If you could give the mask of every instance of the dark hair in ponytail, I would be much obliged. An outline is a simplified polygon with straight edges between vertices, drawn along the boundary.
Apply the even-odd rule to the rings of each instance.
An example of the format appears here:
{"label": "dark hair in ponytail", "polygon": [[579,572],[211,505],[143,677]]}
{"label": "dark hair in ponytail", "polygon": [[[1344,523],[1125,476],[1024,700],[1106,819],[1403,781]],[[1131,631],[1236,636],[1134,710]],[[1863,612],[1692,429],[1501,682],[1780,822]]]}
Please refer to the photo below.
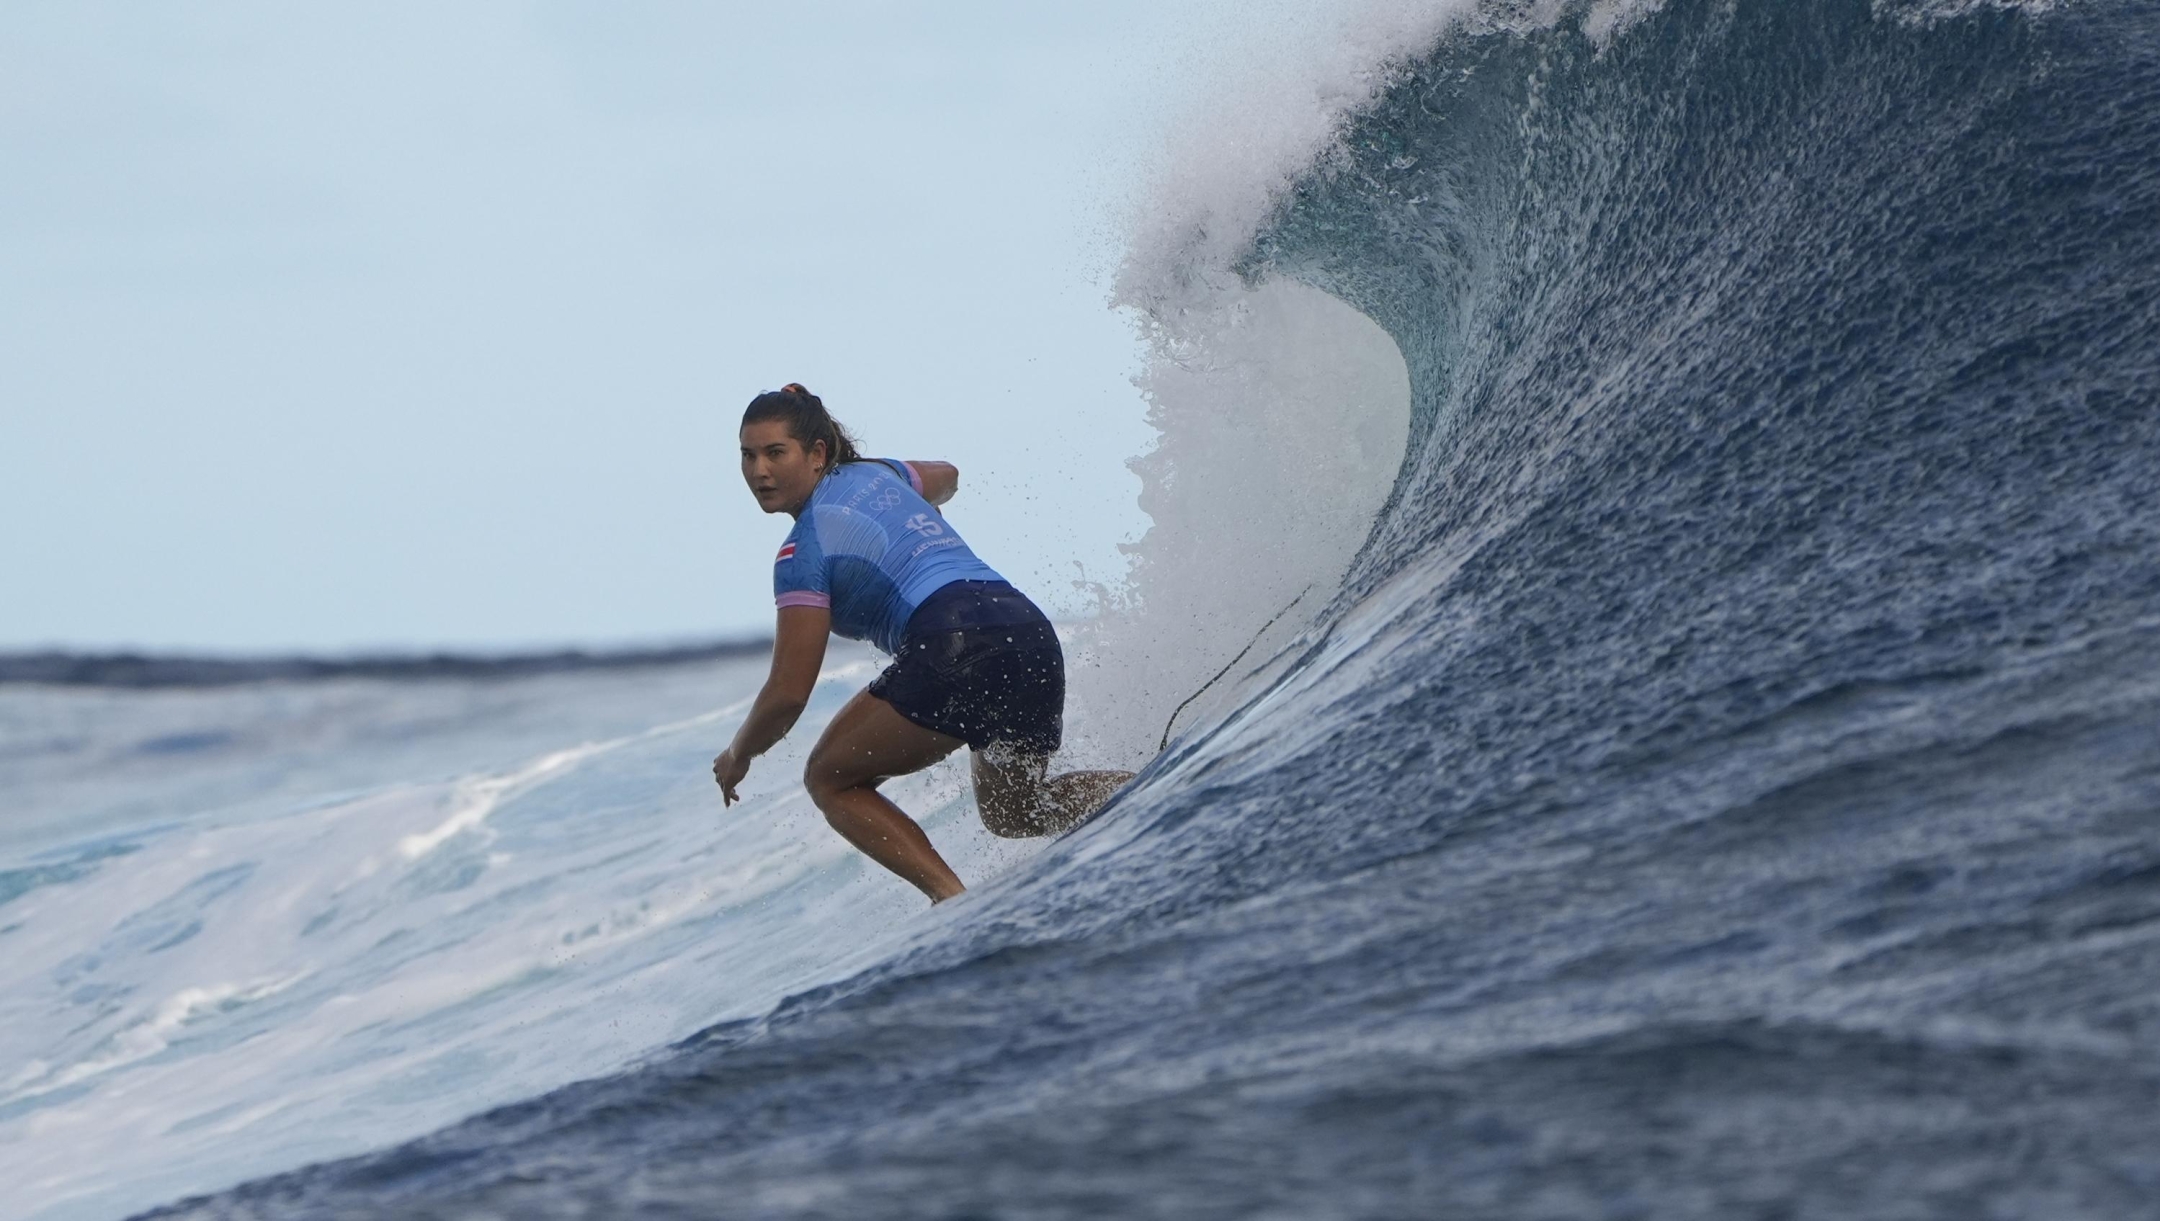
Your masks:
{"label": "dark hair in ponytail", "polygon": [[742,426],[779,419],[787,424],[789,434],[807,450],[815,443],[823,441],[828,461],[827,473],[842,463],[863,461],[851,434],[827,412],[821,400],[799,383],[790,383],[779,390],[762,393],[752,399],[743,416]]}

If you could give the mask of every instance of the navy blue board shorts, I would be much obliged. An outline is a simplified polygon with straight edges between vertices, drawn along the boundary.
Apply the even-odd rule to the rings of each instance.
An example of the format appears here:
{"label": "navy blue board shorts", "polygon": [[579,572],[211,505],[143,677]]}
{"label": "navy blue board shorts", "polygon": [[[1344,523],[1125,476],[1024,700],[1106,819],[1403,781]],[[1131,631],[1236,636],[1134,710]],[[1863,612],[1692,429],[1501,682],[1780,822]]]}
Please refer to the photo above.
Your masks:
{"label": "navy blue board shorts", "polygon": [[933,592],[909,617],[897,657],[868,687],[868,693],[887,702],[914,724],[961,739],[977,751],[999,743],[1046,755],[1061,746],[1065,679],[1062,651],[1051,623],[1031,601],[1004,581],[954,581]]}

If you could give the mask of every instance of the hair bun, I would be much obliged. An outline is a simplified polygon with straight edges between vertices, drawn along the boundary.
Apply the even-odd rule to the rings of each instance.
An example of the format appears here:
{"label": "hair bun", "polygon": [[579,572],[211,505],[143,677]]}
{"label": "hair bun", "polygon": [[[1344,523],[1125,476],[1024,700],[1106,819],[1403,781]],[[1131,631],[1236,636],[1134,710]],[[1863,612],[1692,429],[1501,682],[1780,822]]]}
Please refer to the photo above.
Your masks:
{"label": "hair bun", "polygon": [[807,449],[814,445],[823,445],[829,468],[861,460],[856,444],[848,431],[830,416],[821,400],[800,383],[792,382],[779,389],[758,394],[744,411],[743,426],[770,420],[786,421],[789,435]]}

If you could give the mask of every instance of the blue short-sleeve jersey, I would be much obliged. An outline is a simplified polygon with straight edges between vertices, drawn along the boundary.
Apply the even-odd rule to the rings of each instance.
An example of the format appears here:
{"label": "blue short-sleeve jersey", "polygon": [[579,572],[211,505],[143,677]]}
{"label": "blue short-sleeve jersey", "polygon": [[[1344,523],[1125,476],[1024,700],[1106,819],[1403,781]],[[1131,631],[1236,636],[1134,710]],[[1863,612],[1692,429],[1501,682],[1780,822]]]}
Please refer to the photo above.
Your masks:
{"label": "blue short-sleeve jersey", "polygon": [[921,495],[920,476],[904,461],[881,459],[843,464],[819,482],[776,558],[774,586],[778,606],[828,606],[834,634],[870,642],[892,655],[898,652],[905,626],[917,607],[934,592],[955,580],[1002,581],[1002,576],[978,559],[949,523]]}

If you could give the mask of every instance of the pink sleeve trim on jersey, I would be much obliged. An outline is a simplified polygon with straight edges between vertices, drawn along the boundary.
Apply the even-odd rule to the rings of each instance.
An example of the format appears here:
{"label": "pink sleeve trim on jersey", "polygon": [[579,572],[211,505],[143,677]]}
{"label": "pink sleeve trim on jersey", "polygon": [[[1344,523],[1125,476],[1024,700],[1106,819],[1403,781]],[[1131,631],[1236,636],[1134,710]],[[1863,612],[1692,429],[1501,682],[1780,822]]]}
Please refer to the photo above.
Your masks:
{"label": "pink sleeve trim on jersey", "polygon": [[913,489],[918,495],[923,495],[925,490],[925,484],[920,472],[912,461],[902,461],[908,473]]}
{"label": "pink sleeve trim on jersey", "polygon": [[810,591],[791,591],[777,596],[776,601],[778,607],[782,608],[804,606],[830,609],[831,604],[829,595]]}

